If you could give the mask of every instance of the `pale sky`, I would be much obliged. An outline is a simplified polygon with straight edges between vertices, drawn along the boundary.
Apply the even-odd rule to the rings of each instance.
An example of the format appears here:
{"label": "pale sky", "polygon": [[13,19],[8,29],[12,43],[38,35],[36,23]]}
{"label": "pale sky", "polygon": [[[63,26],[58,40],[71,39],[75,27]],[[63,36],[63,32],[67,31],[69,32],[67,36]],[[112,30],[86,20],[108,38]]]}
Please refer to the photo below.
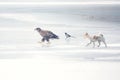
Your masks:
{"label": "pale sky", "polygon": [[99,2],[104,1],[114,1],[115,2],[120,1],[120,0],[0,0],[0,2],[87,2],[85,1],[90,2],[95,2],[93,1],[98,2],[101,1]]}
{"label": "pale sky", "polygon": [[36,6],[36,4],[41,5],[41,4],[45,4],[49,5],[47,4],[52,5],[62,5],[60,4],[64,5],[62,4],[69,5],[69,4],[72,5],[70,4],[74,5],[79,4],[77,5],[82,4],[120,4],[120,0],[0,0],[0,6],[3,5],[9,5],[7,4],[13,5],[13,4],[17,5],[21,4],[19,5],[23,4],[27,5],[31,4],[29,5],[33,4],[31,5],[35,4]]}

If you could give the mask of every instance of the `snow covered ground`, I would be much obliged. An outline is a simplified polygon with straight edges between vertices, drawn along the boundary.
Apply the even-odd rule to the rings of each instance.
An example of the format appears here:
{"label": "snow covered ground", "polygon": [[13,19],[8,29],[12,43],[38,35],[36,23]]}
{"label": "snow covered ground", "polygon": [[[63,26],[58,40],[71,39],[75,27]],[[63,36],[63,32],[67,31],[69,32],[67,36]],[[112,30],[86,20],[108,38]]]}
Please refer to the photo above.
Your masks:
{"label": "snow covered ground", "polygon": [[[119,5],[103,5],[95,6],[97,5],[89,6],[91,5],[83,6],[74,6],[47,6],[49,7],[43,6],[16,6],[17,7],[11,6],[4,6],[0,7],[0,37],[1,35],[0,42],[0,80],[119,80],[120,68],[120,36],[119,38],[120,24]],[[85,45],[90,41],[86,39],[83,36],[86,31],[92,35],[101,33],[105,36],[108,47],[106,49],[102,43],[100,48],[96,47],[92,49],[92,45],[85,47]],[[33,29],[37,27],[44,29],[50,30],[57,34],[61,38],[58,40],[51,40],[51,45],[43,45],[37,42],[41,39],[39,34]],[[64,32],[66,32],[76,37],[72,38],[68,43],[65,39]]]}
{"label": "snow covered ground", "polygon": [[[0,79],[3,80],[81,80],[110,80],[119,80],[120,78],[119,76],[120,72],[120,48],[119,37],[117,37],[116,33],[118,33],[116,29],[112,29],[112,33],[108,30],[109,31],[104,30],[103,32],[106,31],[105,36],[107,40],[106,40],[108,44],[108,48],[105,48],[103,44],[100,48],[96,47],[97,48],[92,48],[92,46],[86,47],[85,46],[87,42],[90,42],[86,39],[84,39],[83,34],[87,29],[87,28],[79,28],[75,29],[71,28],[67,29],[62,29],[62,27],[56,28],[48,28],[57,34],[60,35],[60,40],[51,40],[51,44],[49,46],[45,45],[44,46],[37,42],[41,40],[41,38],[38,33],[34,31],[34,27],[28,28],[12,28],[6,27],[8,28],[1,28],[1,38],[0,43],[1,41],[0,50]],[[75,39],[71,39],[68,43],[64,38],[64,31],[67,31],[76,37]],[[93,30],[94,29],[98,30],[94,26]],[[91,30],[91,33],[94,33],[98,31],[92,32]],[[81,31],[83,30],[81,29],[86,29],[86,30]],[[43,28],[48,29],[44,27],[43,27]],[[115,38],[110,38],[113,37]]]}
{"label": "snow covered ground", "polygon": [[[47,56],[54,56],[67,59],[90,60],[100,60],[115,61],[119,61],[120,59],[120,45],[119,41],[120,39],[117,34],[119,33],[119,30],[117,30],[116,31],[115,27],[109,29],[109,28],[100,27],[100,28],[94,26],[94,27],[89,28],[80,26],[81,27],[69,27],[69,28],[65,26],[59,27],[50,27],[48,24],[47,27],[41,27],[50,30],[51,30],[55,33],[60,36],[60,39],[58,40],[51,40],[51,44],[50,45],[42,44],[38,43],[41,39],[40,35],[35,31],[34,30],[34,26],[25,28],[23,27],[16,27],[8,28],[10,27],[5,28],[1,28],[1,37],[0,44],[1,42],[0,49],[0,58],[3,59],[8,59],[27,58],[37,58],[37,57],[42,55]],[[97,47],[98,43],[96,43],[96,47],[94,48],[92,48],[92,43],[91,45],[87,47],[85,45],[90,41],[86,39],[85,39],[83,35],[87,31],[93,35],[93,34],[97,34],[101,31],[104,35],[105,36],[108,47],[109,48],[105,48],[103,43],[100,48]],[[76,37],[74,38],[72,38],[68,41],[65,40],[64,32],[67,32],[74,36]],[[119,27],[117,28],[119,29]]]}

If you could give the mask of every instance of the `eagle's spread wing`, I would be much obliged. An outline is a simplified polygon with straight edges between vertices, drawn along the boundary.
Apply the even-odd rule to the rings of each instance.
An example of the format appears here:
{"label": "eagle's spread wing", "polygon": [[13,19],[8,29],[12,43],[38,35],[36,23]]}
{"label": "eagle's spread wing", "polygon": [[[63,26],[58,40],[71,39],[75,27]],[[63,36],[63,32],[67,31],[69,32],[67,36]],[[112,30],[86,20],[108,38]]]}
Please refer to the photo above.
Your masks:
{"label": "eagle's spread wing", "polygon": [[47,35],[52,39],[59,39],[59,37],[57,35],[50,31],[49,30]]}

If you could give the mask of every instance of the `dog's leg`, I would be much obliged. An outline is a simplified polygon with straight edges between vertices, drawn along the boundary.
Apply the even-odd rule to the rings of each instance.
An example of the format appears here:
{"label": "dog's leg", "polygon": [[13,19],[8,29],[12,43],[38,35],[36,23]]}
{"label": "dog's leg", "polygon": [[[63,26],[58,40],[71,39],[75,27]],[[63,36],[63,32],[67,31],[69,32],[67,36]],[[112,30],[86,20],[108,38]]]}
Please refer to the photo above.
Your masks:
{"label": "dog's leg", "polygon": [[86,46],[89,46],[92,42],[91,40]]}
{"label": "dog's leg", "polygon": [[93,42],[93,49],[95,46],[95,42]]}
{"label": "dog's leg", "polygon": [[100,47],[101,43],[102,42],[98,41],[99,45],[97,46]]}
{"label": "dog's leg", "polygon": [[106,48],[107,46],[107,45],[105,41],[103,41],[103,42],[105,46]]}

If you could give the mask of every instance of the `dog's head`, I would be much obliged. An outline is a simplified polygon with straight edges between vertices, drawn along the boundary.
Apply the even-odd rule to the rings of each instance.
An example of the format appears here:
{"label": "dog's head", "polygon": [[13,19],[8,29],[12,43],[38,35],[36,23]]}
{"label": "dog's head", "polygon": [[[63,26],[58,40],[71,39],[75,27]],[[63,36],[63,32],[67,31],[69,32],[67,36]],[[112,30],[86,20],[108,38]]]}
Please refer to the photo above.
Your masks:
{"label": "dog's head", "polygon": [[87,32],[83,35],[87,36],[89,34]]}
{"label": "dog's head", "polygon": [[87,38],[89,35],[87,32],[84,34],[84,38]]}

